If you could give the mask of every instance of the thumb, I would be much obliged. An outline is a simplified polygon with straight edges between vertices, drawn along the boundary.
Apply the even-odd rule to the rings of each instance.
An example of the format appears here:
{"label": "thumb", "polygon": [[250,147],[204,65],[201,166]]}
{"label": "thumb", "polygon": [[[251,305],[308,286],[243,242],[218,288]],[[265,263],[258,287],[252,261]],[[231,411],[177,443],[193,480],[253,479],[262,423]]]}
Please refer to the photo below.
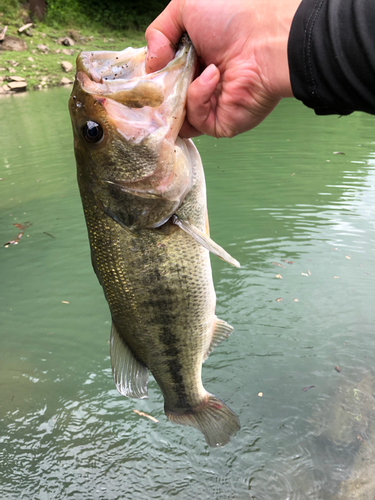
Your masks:
{"label": "thumb", "polygon": [[210,64],[201,74],[200,76],[193,81],[188,90],[187,101],[187,121],[196,129],[201,133],[216,136],[216,122],[215,109],[213,100],[214,92],[219,82],[220,76],[219,70],[214,64]]}
{"label": "thumb", "polygon": [[147,73],[151,73],[160,70],[166,66],[168,62],[172,60],[174,56],[175,51],[169,39],[162,32],[157,29],[150,27],[146,32],[146,37],[148,45],[147,55],[146,60],[146,69]]}

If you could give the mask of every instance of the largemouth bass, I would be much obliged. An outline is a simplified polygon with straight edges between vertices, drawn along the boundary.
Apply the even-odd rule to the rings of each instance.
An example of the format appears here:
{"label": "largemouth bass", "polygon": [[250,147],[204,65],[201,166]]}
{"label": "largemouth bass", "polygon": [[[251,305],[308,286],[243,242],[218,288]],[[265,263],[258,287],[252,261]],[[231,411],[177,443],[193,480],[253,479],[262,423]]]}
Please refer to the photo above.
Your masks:
{"label": "largemouth bass", "polygon": [[210,446],[223,446],[240,427],[238,417],[219,399],[205,390],[201,378],[202,363],[215,346],[230,335],[232,327],[215,316],[216,301],[209,256],[209,250],[235,265],[240,265],[209,238],[204,174],[199,154],[192,141],[179,138],[178,134],[185,116],[186,94],[195,70],[196,54],[190,42],[186,36],[182,41],[174,59],[163,70],[150,74],[145,71],[146,49],[126,49],[121,52],[82,52],[77,59],[77,75],[69,103],[73,129],[78,182],[89,235],[93,267],[103,288],[112,316],[111,341],[111,364],[117,389],[124,396],[146,399],[149,369],[163,392],[166,416],[173,422],[193,426],[202,432]]}

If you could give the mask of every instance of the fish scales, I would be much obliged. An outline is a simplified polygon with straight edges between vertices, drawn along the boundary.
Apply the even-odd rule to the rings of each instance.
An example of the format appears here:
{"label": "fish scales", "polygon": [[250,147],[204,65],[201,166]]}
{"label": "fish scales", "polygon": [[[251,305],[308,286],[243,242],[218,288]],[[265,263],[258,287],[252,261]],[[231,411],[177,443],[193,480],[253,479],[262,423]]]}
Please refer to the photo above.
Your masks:
{"label": "fish scales", "polygon": [[[78,181],[88,231],[93,266],[108,302],[112,318],[111,341],[111,361],[116,386],[121,394],[131,397],[147,397],[148,369],[152,372],[163,394],[166,415],[173,422],[195,427],[202,432],[210,446],[224,445],[240,427],[237,416],[222,401],[205,390],[201,380],[202,363],[215,346],[231,334],[232,327],[215,316],[216,299],[212,278],[209,250],[235,265],[239,264],[209,238],[204,175],[200,157],[192,142],[176,137],[184,118],[187,88],[194,74],[195,53],[187,38],[181,45],[175,59],[162,71],[147,76],[144,68],[145,50],[127,49],[122,53],[82,53],[77,60],[77,74],[69,104],[73,127]],[[124,81],[111,79],[110,61],[124,59],[134,68],[133,81],[128,70]],[[138,63],[130,64],[132,56]]]}
{"label": "fish scales", "polygon": [[[91,203],[83,203],[89,232],[90,244],[95,249],[96,261],[95,266],[112,313],[112,318],[118,329],[124,332],[124,338],[137,359],[149,368],[160,385],[166,400],[166,406],[175,409],[184,407],[175,405],[172,400],[176,398],[181,390],[181,373],[184,373],[184,379],[198,376],[190,368],[196,364],[199,368],[212,340],[207,335],[212,322],[212,312],[215,306],[214,292],[208,293],[212,286],[211,272],[208,251],[182,231],[175,231],[167,237],[160,231],[140,231],[136,233],[124,229]],[[174,390],[168,392],[171,383]],[[170,369],[165,373],[166,364]],[[179,383],[179,391],[174,389]],[[189,405],[194,407],[194,399]],[[184,394],[189,389],[183,388]]]}

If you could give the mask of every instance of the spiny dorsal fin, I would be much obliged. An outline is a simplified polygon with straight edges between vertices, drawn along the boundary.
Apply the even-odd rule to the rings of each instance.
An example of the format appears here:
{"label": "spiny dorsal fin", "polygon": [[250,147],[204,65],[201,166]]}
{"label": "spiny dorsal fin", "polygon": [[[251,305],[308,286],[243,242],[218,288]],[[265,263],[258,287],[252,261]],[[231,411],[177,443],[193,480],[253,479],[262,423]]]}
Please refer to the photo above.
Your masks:
{"label": "spiny dorsal fin", "polygon": [[175,214],[172,218],[172,222],[192,237],[200,244],[211,252],[230,264],[236,267],[240,267],[240,263],[235,259],[228,254],[224,249],[217,244],[208,236],[187,221],[183,221],[179,219]]}
{"label": "spiny dorsal fin", "polygon": [[117,390],[121,394],[128,397],[142,399],[148,398],[147,386],[148,378],[148,369],[136,359],[130,349],[125,343],[119,335],[113,323],[111,329],[110,351],[112,370],[113,375]]}
{"label": "spiny dorsal fin", "polygon": [[205,359],[209,356],[214,349],[223,341],[228,338],[233,331],[233,327],[223,320],[219,319],[216,316],[214,329],[210,346],[206,354]]}

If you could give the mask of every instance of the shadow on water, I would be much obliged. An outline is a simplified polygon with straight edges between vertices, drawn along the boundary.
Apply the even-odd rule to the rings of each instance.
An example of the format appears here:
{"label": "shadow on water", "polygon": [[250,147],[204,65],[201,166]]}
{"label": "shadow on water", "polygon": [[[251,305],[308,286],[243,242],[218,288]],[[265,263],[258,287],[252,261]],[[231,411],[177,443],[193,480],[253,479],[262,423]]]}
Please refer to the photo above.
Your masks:
{"label": "shadow on water", "polygon": [[[213,257],[212,264],[218,300],[217,315],[235,326],[234,334],[209,357],[202,370],[206,388],[224,399],[239,415],[243,428],[225,448],[211,450],[193,429],[173,426],[164,417],[162,398],[155,382],[151,380],[149,401],[121,399],[113,386],[109,358],[109,311],[91,268],[86,231],[76,182],[66,89],[54,89],[0,100],[6,123],[0,130],[0,243],[5,244],[18,233],[14,224],[32,223],[16,246],[0,247],[1,284],[0,417],[0,497],[10,499],[72,499],[175,498],[279,500],[330,500],[374,497],[368,465],[373,463],[372,396],[375,310],[373,304],[375,267],[374,248],[375,164],[374,117],[357,114],[344,118],[330,117],[320,118],[294,101],[285,101],[259,128],[232,140],[196,139],[206,172],[211,236],[243,264],[239,271]],[[132,411],[144,411],[160,420],[158,425]],[[354,486],[363,496],[354,497]]]}

